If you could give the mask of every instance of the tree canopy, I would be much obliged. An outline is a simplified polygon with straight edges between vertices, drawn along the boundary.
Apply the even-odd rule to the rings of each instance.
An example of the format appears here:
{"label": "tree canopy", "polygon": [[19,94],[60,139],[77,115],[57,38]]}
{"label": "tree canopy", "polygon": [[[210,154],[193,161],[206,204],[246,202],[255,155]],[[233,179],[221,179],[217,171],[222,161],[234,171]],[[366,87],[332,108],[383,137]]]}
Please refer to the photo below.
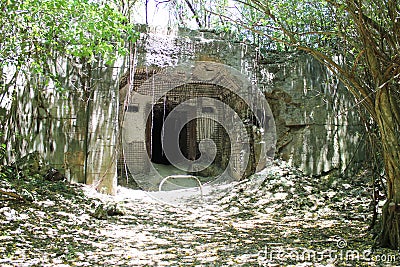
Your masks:
{"label": "tree canopy", "polygon": [[96,2],[87,0],[29,0],[25,1],[17,0],[8,0],[0,3],[0,9],[3,13],[0,17],[0,69],[2,70],[6,67],[15,67],[18,71],[46,74],[48,78],[51,73],[46,70],[49,60],[53,58],[55,52],[66,57],[84,58],[89,61],[95,60],[95,56],[99,56],[110,62],[114,60],[118,54],[123,54],[127,52],[126,41],[137,38],[133,29],[128,19],[105,1]]}

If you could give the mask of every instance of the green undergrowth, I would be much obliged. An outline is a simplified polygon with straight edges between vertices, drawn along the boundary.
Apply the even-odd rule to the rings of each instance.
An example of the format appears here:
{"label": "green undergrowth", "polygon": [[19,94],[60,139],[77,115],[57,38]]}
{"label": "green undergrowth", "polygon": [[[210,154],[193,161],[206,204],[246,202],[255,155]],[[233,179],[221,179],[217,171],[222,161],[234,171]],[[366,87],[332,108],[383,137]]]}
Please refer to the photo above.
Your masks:
{"label": "green undergrowth", "polygon": [[42,161],[37,153],[32,153],[23,158],[18,161],[7,166],[3,166],[0,171],[0,206],[6,201],[35,202],[35,201],[48,200],[57,201],[64,198],[73,199],[82,199],[85,197],[83,191],[79,189],[78,185],[68,183],[64,176],[58,171]]}

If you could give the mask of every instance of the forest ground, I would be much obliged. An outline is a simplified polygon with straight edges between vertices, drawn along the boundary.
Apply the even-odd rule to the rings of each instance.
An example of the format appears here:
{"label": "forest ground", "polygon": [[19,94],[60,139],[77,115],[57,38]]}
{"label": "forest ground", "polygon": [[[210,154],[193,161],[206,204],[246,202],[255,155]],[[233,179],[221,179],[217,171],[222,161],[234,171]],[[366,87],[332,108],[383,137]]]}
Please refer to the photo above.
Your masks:
{"label": "forest ground", "polygon": [[373,231],[367,230],[372,218],[371,205],[371,178],[365,172],[351,178],[305,176],[281,162],[277,162],[272,166],[247,180],[223,186],[216,186],[201,199],[197,194],[177,205],[171,205],[160,202],[141,191],[121,188],[115,197],[98,194],[89,186],[45,181],[38,179],[0,179],[0,189],[18,192],[26,192],[30,201],[10,197],[0,199],[0,266],[400,266],[400,254],[396,251],[373,247]]}

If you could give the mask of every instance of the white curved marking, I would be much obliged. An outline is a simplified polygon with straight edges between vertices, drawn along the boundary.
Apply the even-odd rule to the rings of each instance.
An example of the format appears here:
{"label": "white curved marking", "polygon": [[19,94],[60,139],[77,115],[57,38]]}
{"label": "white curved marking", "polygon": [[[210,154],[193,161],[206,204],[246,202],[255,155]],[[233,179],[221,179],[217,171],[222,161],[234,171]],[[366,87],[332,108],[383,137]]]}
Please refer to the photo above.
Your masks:
{"label": "white curved marking", "polygon": [[200,189],[201,195],[203,198],[203,190],[202,185],[200,181],[196,176],[190,175],[172,175],[165,177],[160,183],[159,187],[159,191],[162,191],[162,187],[165,182],[169,179],[193,179],[193,180],[197,181],[198,184]]}

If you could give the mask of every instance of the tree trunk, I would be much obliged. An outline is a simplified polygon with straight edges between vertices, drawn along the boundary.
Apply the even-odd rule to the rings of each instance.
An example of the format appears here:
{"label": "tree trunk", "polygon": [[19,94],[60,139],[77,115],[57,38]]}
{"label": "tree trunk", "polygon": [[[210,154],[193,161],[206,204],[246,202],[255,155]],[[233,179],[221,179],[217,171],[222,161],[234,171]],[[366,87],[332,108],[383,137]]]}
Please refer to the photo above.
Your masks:
{"label": "tree trunk", "polygon": [[380,131],[383,152],[382,151],[387,179],[387,184],[388,190],[387,201],[384,206],[382,212],[382,227],[379,242],[381,246],[396,249],[400,249],[400,146],[399,135],[398,106],[398,100],[394,101],[389,88],[386,86],[379,90],[376,96],[375,105],[375,109],[377,116],[377,121]]}

